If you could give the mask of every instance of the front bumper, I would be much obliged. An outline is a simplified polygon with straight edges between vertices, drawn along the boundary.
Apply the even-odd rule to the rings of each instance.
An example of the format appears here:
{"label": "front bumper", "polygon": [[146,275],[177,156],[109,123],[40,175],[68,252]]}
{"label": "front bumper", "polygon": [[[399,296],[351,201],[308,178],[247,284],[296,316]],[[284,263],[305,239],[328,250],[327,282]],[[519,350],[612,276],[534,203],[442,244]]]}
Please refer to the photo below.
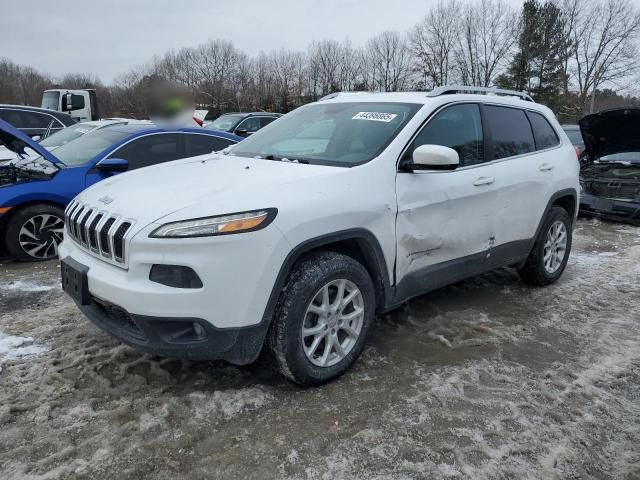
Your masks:
{"label": "front bumper", "polygon": [[[126,343],[140,349],[165,356],[199,359],[223,359],[238,364],[251,362],[259,354],[269,322],[264,318],[268,302],[279,271],[289,250],[288,242],[274,224],[262,230],[235,235],[182,239],[148,239],[148,231],[156,227],[152,225],[135,234],[129,245],[128,269],[101,260],[68,238],[59,246],[59,258],[64,260],[69,258],[87,267],[87,287],[92,303],[78,306],[96,325]],[[203,288],[174,288],[148,280],[151,267],[156,264],[180,265],[192,268],[202,280]],[[172,342],[168,331],[180,324],[189,325],[197,322],[206,333],[206,339],[198,339],[192,342]]]}
{"label": "front bumper", "polygon": [[580,205],[579,214],[586,216],[593,216],[601,218],[625,222],[633,225],[640,226],[640,202],[609,199],[595,196],[588,193],[582,193],[580,199]]}
{"label": "front bumper", "polygon": [[[202,319],[192,318],[171,318],[134,315],[119,307],[110,303],[91,298],[89,306],[77,303],[80,310],[97,326],[119,340],[137,349],[154,355],[193,360],[209,360],[220,359],[239,365],[251,363],[257,358],[261,350],[268,327],[266,321],[251,327],[218,329]],[[199,326],[198,335],[183,335],[194,330],[194,324]]]}

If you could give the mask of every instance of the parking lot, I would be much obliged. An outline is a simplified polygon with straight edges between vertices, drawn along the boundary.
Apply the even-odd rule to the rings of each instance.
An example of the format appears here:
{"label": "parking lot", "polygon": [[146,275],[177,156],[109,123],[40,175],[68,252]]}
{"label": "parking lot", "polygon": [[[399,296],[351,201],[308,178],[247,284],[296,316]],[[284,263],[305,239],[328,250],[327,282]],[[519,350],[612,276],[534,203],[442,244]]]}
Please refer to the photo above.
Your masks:
{"label": "parking lot", "polygon": [[318,389],[300,389],[268,370],[268,358],[244,368],[215,363],[194,363],[150,357],[122,345],[89,323],[59,288],[57,262],[34,264],[3,263],[0,267],[0,469],[6,479],[276,478],[351,479],[484,478],[640,478],[640,228],[591,220],[581,220],[576,230],[574,248],[566,273],[557,284],[539,290],[525,287],[511,270],[500,270],[415,299],[404,308],[382,317],[360,362],[341,379]]}

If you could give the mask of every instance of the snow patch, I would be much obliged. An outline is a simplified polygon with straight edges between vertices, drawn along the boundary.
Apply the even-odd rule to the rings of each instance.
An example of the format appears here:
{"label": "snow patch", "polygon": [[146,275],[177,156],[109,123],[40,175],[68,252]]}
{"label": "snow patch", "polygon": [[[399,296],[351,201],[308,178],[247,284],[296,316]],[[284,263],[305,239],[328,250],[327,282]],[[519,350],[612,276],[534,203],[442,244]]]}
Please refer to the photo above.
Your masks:
{"label": "snow patch", "polygon": [[226,419],[234,417],[244,410],[253,410],[261,407],[267,403],[273,396],[262,388],[252,387],[244,389],[224,391],[216,391],[212,393],[198,392],[191,393],[189,397],[193,403],[196,416],[203,419],[221,412]]}
{"label": "snow patch", "polygon": [[[34,344],[33,337],[25,337],[6,335],[0,332],[0,364],[6,360],[24,359],[37,356],[45,352],[47,348]],[[0,366],[0,372],[3,370]]]}
{"label": "snow patch", "polygon": [[13,291],[34,292],[38,292],[49,291],[57,287],[59,285],[48,285],[40,284],[36,282],[25,280],[17,280],[17,281],[6,283],[0,284],[0,291]]}

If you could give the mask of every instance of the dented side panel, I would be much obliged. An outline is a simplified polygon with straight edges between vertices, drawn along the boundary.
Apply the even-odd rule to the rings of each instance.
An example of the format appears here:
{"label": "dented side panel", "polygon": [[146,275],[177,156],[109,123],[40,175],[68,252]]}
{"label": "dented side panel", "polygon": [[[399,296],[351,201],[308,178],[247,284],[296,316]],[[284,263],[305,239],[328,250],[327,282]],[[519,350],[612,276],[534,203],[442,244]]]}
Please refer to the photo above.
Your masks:
{"label": "dented side panel", "polygon": [[494,184],[473,185],[480,178],[493,176],[493,164],[479,167],[448,172],[430,172],[398,173],[397,178],[397,192],[398,210],[396,226],[397,243],[396,278],[398,283],[407,275],[432,265],[485,251],[491,247],[494,234],[494,211],[498,204],[497,191]]}

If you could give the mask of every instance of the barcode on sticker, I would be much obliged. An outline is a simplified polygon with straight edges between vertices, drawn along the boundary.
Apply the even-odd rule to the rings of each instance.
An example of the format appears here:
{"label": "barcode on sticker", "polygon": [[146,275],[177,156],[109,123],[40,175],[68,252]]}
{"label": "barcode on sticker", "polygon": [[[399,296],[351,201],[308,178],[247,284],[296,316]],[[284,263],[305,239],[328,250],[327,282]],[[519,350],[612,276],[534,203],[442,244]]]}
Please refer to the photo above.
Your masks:
{"label": "barcode on sticker", "polygon": [[359,112],[351,119],[360,120],[366,120],[383,122],[390,123],[393,119],[397,117],[397,114],[386,113],[380,112]]}

